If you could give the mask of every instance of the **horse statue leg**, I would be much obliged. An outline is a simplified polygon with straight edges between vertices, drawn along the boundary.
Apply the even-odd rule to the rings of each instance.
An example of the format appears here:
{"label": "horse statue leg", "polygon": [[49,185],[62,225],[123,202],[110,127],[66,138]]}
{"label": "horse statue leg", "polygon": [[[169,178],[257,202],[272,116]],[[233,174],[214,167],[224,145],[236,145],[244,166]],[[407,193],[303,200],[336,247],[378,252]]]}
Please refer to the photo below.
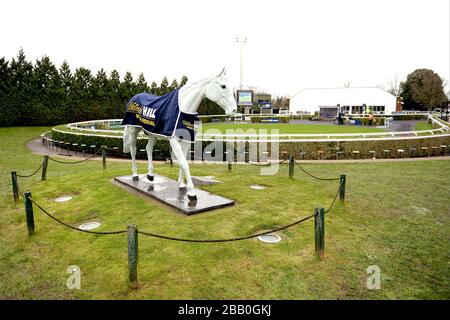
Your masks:
{"label": "horse statue leg", "polygon": [[[185,190],[186,188],[186,186],[184,182],[184,172],[182,168],[180,166],[179,171],[178,185],[180,190]],[[190,147],[191,143],[183,140],[179,141],[179,142],[182,148],[183,154],[185,158],[186,159],[187,159],[187,155],[190,149]]]}
{"label": "horse statue leg", "polygon": [[139,177],[137,172],[136,157],[136,151],[137,136],[140,130],[140,128],[131,126],[125,126],[123,138],[123,150],[125,153],[130,152],[132,159],[132,176],[133,180],[139,180]]}
{"label": "horse statue leg", "polygon": [[[187,191],[188,199],[192,201],[193,200],[197,200],[197,197],[195,191],[194,185],[192,181],[187,160],[183,150],[183,148],[179,141],[175,138],[170,138],[169,141],[173,152],[175,156],[178,161],[178,164],[181,170],[183,171],[186,178],[187,186]],[[180,183],[180,178],[179,181]]]}
{"label": "horse statue leg", "polygon": [[150,134],[148,136],[148,141],[146,146],[146,150],[148,159],[148,170],[147,177],[149,181],[154,181],[154,173],[153,171],[154,169],[152,161],[153,148],[155,144],[156,140],[156,138],[154,135]]}

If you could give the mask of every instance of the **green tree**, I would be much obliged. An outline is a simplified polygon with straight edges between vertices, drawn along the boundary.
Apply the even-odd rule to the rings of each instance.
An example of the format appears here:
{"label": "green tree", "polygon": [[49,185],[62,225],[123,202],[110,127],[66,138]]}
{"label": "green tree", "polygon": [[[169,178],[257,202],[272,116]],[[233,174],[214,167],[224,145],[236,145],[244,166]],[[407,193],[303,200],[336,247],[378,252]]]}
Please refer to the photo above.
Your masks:
{"label": "green tree", "polygon": [[108,88],[109,82],[108,77],[106,72],[103,68],[98,71],[96,75],[92,80],[91,93],[92,91],[92,112],[93,110],[92,118],[99,119],[105,119],[110,117],[108,108],[109,102]]}
{"label": "green tree", "polygon": [[59,124],[62,115],[61,104],[64,103],[65,96],[62,90],[62,82],[59,73],[57,69],[48,56],[43,56],[42,58],[37,60],[33,69],[32,84],[34,95],[29,107],[29,114],[33,116],[32,125]]}
{"label": "green tree", "polygon": [[186,84],[188,80],[187,76],[183,75],[180,81],[180,83],[178,87],[180,88]]}
{"label": "green tree", "polygon": [[11,85],[10,78],[11,78],[9,66],[9,61],[8,61],[3,57],[4,58],[0,58],[0,94],[2,97],[7,93],[9,88]]}
{"label": "green tree", "polygon": [[159,87],[158,93],[159,95],[163,95],[171,91],[169,87],[169,83],[168,82],[167,77],[164,77],[161,82],[160,86]]}
{"label": "green tree", "polygon": [[206,98],[200,103],[200,105],[198,109],[198,113],[201,115],[214,115],[225,114],[225,112],[219,105],[212,101]]}
{"label": "green tree", "polygon": [[139,92],[148,92],[149,90],[149,88],[144,76],[143,73],[140,73],[137,80],[135,84],[136,91]]}
{"label": "green tree", "polygon": [[16,58],[13,58],[10,65],[11,85],[8,96],[6,99],[10,107],[14,114],[14,118],[10,125],[22,124],[23,125],[32,125],[32,115],[27,111],[32,100],[34,92],[31,84],[33,67],[31,63],[27,61],[24,51],[21,48]]}
{"label": "green tree", "polygon": [[61,103],[60,107],[61,113],[61,117],[59,120],[60,123],[66,123],[72,120],[70,107],[71,103],[72,95],[73,84],[74,78],[68,63],[65,59],[59,70],[59,74],[61,81],[61,85],[60,89],[61,91],[61,95],[64,96],[64,100]]}
{"label": "green tree", "polygon": [[[165,94],[186,84],[188,78],[184,75],[179,84],[176,79],[169,84],[166,76],[162,79],[160,87],[154,80],[149,87],[142,72],[134,82],[130,72],[126,73],[122,82],[118,70],[113,70],[108,77],[105,69],[100,69],[94,77],[90,70],[81,66],[72,72],[68,62],[64,61],[58,69],[51,61],[49,57],[44,56],[33,63],[27,61],[24,51],[21,49],[15,58],[9,61],[4,57],[0,59],[0,126],[21,125],[49,125],[94,119],[113,118],[123,117],[125,105],[132,96],[140,92],[149,92],[159,95]],[[220,107],[207,99],[202,104],[201,108],[205,114],[223,113]]]}
{"label": "green tree", "polygon": [[121,84],[121,96],[123,99],[127,99],[127,100],[132,97],[135,93],[133,82],[133,78],[130,72],[126,72],[125,77],[124,75],[124,80]]}
{"label": "green tree", "polygon": [[150,93],[153,94],[157,95],[159,93],[159,89],[157,83],[154,81],[153,80],[150,86]]}
{"label": "green tree", "polygon": [[121,84],[119,71],[113,70],[110,74],[108,85],[108,106],[110,117],[117,118],[121,118],[124,114],[124,106],[120,97],[119,94]]}
{"label": "green tree", "polygon": [[15,121],[14,122],[15,115],[14,111],[11,107],[11,103],[10,103],[9,99],[11,99],[10,91],[12,86],[11,79],[11,71],[9,67],[9,62],[4,57],[0,59],[0,119],[0,126],[7,126],[12,125]]}
{"label": "green tree", "polygon": [[69,65],[67,61],[65,59],[59,70],[59,73],[62,84],[62,88],[63,88],[66,95],[69,95],[73,84],[73,76]]}
{"label": "green tree", "polygon": [[439,75],[433,71],[428,69],[418,69],[408,75],[406,81],[400,84],[401,90],[401,95],[403,99],[405,109],[426,109],[430,112],[433,108],[441,106],[441,102],[446,101],[443,82]]}
{"label": "green tree", "polygon": [[170,85],[169,88],[169,92],[174,90],[178,88],[179,85],[177,80],[175,78]]}
{"label": "green tree", "polygon": [[81,67],[76,69],[74,73],[73,90],[73,98],[71,101],[71,112],[74,118],[74,121],[78,121],[89,120],[93,119],[92,97],[91,88],[92,83],[92,79],[91,70]]}

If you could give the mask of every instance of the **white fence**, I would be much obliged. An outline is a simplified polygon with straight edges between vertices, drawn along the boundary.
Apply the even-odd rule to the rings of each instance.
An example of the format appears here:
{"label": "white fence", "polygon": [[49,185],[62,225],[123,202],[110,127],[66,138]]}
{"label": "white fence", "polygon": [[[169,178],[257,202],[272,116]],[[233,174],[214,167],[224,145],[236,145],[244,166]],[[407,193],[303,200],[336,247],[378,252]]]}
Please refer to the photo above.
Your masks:
{"label": "white fence", "polygon": [[[436,135],[450,136],[450,124],[429,114],[427,119],[439,127],[435,129],[410,131],[377,132],[357,133],[309,134],[276,134],[240,133],[227,134],[219,133],[200,133],[196,136],[198,141],[222,141],[245,142],[316,142],[333,141],[390,140],[399,140],[425,138],[432,137]],[[95,129],[95,125],[99,123],[119,125],[123,119],[112,119],[110,120],[105,120],[87,121],[68,124],[66,127],[75,131],[69,132],[77,135],[96,136],[100,132],[103,137],[122,138],[121,131],[108,129]],[[141,132],[140,138],[145,139],[145,135]],[[59,132],[67,132],[59,129],[52,129]],[[108,133],[113,133],[116,135],[108,135]]]}

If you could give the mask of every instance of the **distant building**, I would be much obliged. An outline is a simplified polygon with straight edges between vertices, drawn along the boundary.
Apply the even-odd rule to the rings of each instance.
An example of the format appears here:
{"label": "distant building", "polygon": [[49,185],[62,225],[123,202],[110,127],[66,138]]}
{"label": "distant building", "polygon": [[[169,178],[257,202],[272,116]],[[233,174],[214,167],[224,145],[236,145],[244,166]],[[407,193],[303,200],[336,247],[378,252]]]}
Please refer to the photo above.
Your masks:
{"label": "distant building", "polygon": [[270,106],[271,108],[271,94],[261,93],[254,93],[253,97],[253,101],[254,105],[258,105],[269,108]]}
{"label": "distant building", "polygon": [[290,113],[294,114],[301,113],[305,113],[310,114],[319,113],[321,118],[333,119],[341,112],[348,114],[362,114],[371,111],[375,114],[384,114],[389,115],[393,112],[400,111],[402,105],[398,103],[397,97],[377,87],[351,87],[347,88],[310,88],[304,89],[290,97]]}
{"label": "distant building", "polygon": [[245,114],[252,114],[255,107],[257,107],[265,113],[273,113],[272,106],[272,101],[271,94],[263,93],[258,93],[252,90],[238,90],[236,95],[238,104],[241,108],[242,112]]}

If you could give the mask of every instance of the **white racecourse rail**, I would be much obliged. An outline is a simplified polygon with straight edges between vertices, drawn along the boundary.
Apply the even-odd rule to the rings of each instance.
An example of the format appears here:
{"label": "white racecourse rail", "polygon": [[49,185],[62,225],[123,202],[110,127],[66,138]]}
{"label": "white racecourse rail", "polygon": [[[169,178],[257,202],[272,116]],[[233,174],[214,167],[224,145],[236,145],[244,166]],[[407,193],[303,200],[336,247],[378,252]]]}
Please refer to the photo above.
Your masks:
{"label": "white racecourse rail", "polygon": [[[424,138],[429,138],[435,135],[446,136],[450,136],[450,124],[432,116],[428,115],[428,120],[437,125],[437,129],[410,131],[376,132],[360,133],[313,134],[268,134],[246,133],[241,134],[237,133],[228,134],[216,133],[212,134],[204,133],[198,133],[196,141],[219,141],[242,142],[310,142],[339,141],[361,141],[384,140],[400,140]],[[87,128],[93,126],[97,123],[110,123],[120,124],[123,119],[111,119],[107,120],[98,120],[73,123],[66,125],[67,128],[74,130],[69,132],[58,129],[53,129],[55,132],[68,133],[76,135],[97,136],[100,132],[102,137],[117,138],[122,139],[122,131],[117,130],[99,129]],[[137,139],[147,139],[146,135],[142,134]],[[114,133],[114,135],[109,135],[106,133]]]}

